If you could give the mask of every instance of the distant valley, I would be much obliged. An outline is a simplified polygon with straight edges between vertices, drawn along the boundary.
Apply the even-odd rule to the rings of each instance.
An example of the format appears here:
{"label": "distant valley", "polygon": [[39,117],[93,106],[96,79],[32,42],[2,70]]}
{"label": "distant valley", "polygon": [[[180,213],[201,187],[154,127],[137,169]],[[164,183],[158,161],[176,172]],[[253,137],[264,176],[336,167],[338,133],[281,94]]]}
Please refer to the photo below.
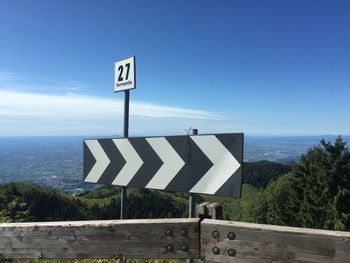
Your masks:
{"label": "distant valley", "polygon": [[[39,185],[52,187],[58,190],[69,193],[78,193],[96,188],[96,185],[88,184],[82,182],[82,165],[83,167],[82,145],[83,137],[0,137],[0,184],[11,182],[25,182]],[[244,158],[246,162],[253,162],[262,160],[266,160],[283,163],[289,163],[298,160],[301,154],[306,153],[309,148],[318,145],[321,138],[333,141],[336,136],[313,136],[291,137],[246,136],[245,141]],[[344,136],[344,141],[349,141],[350,136]]]}

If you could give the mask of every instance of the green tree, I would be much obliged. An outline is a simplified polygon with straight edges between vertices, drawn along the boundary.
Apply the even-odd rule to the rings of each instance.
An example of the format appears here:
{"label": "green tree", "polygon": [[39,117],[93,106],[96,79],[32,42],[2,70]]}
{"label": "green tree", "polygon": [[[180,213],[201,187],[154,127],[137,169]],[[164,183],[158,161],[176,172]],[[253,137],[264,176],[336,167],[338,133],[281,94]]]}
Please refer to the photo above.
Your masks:
{"label": "green tree", "polygon": [[308,227],[326,229],[336,229],[341,230],[345,229],[349,222],[346,215],[348,211],[343,209],[342,203],[350,204],[349,195],[345,193],[350,190],[350,153],[344,141],[339,136],[333,144],[321,139],[321,146],[315,147],[309,151],[307,155],[303,156],[299,164],[294,167],[293,174],[298,178],[297,182],[304,187],[299,190],[302,197],[299,214],[301,226]]}
{"label": "green tree", "polygon": [[301,157],[300,163],[294,165],[292,170],[288,175],[280,177],[277,181],[271,182],[262,194],[250,205],[245,213],[245,217],[246,221],[274,224],[326,229],[346,230],[350,230],[350,153],[344,141],[339,136],[334,144],[321,140],[320,145],[309,150],[307,154]]}
{"label": "green tree", "polygon": [[245,214],[245,218],[247,221],[268,224],[281,225],[298,226],[299,224],[297,219],[297,215],[299,210],[300,202],[297,197],[297,191],[293,187],[293,175],[290,174],[285,176],[280,177],[279,180],[271,182],[268,186],[263,193],[259,194],[255,200],[251,203],[247,210]]}
{"label": "green tree", "polygon": [[281,176],[286,174],[291,171],[291,165],[282,164],[268,161],[261,161],[257,162],[250,162],[244,163],[243,178],[243,184],[249,184],[259,189],[265,189],[269,182],[277,179]]}

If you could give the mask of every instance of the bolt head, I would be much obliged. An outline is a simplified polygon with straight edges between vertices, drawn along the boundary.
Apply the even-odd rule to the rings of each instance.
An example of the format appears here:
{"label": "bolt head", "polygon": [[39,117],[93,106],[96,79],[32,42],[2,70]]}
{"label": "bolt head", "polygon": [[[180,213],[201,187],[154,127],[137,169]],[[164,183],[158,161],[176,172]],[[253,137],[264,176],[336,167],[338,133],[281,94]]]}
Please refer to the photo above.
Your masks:
{"label": "bolt head", "polygon": [[166,246],[166,251],[169,252],[173,252],[174,250],[174,246],[170,244]]}
{"label": "bolt head", "polygon": [[187,244],[183,244],[181,247],[182,251],[184,252],[188,252],[189,250],[189,246]]}
{"label": "bolt head", "polygon": [[228,235],[228,239],[230,240],[234,240],[236,237],[235,233],[231,232],[229,232]]}
{"label": "bolt head", "polygon": [[220,233],[217,231],[213,231],[212,234],[213,238],[218,239],[220,238]]}
{"label": "bolt head", "polygon": [[220,249],[218,247],[214,247],[212,250],[212,253],[216,255],[219,255],[220,253]]}
{"label": "bolt head", "polygon": [[168,236],[172,236],[173,235],[173,231],[171,229],[167,229],[165,233],[167,237]]}
{"label": "bolt head", "polygon": [[184,228],[183,227],[180,231],[180,235],[183,236],[187,236],[187,230]]}
{"label": "bolt head", "polygon": [[229,249],[228,251],[228,255],[232,257],[236,256],[236,251],[233,249]]}

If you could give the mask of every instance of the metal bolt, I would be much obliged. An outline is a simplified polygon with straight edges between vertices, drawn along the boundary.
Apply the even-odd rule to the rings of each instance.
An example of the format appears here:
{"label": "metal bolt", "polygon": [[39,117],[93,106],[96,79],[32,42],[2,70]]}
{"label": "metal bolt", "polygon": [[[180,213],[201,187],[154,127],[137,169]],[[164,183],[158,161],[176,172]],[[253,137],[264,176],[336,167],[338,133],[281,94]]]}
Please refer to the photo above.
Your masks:
{"label": "metal bolt", "polygon": [[231,232],[229,232],[228,235],[228,239],[230,240],[234,240],[236,237],[235,233]]}
{"label": "metal bolt", "polygon": [[212,253],[216,255],[219,255],[220,253],[220,249],[218,247],[214,247],[212,250]]}
{"label": "metal bolt", "polygon": [[183,227],[180,231],[180,235],[183,236],[187,236],[187,230],[184,228]]}
{"label": "metal bolt", "polygon": [[188,252],[189,250],[189,246],[187,244],[183,244],[181,247],[182,251],[184,252]]}
{"label": "metal bolt", "polygon": [[173,252],[174,250],[174,246],[170,244],[166,246],[166,251],[169,252]]}
{"label": "metal bolt", "polygon": [[168,236],[172,236],[173,235],[173,231],[169,229],[167,229],[165,233],[167,237]]}
{"label": "metal bolt", "polygon": [[213,231],[212,234],[213,238],[218,239],[220,238],[220,233],[217,231]]}
{"label": "metal bolt", "polygon": [[236,251],[233,249],[229,249],[228,251],[228,255],[232,257],[236,256]]}

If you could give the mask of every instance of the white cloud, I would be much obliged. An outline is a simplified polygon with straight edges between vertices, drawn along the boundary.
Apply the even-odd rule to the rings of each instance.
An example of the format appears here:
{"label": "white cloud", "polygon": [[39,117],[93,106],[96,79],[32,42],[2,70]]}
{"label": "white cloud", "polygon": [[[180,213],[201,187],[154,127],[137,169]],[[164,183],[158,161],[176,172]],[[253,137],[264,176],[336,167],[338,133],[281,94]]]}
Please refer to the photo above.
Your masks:
{"label": "white cloud", "polygon": [[9,72],[0,71],[0,81],[4,81],[14,79],[16,76],[16,74]]}
{"label": "white cloud", "polygon": [[[69,94],[65,95],[51,95],[34,93],[18,92],[4,90],[0,90],[0,115],[24,116],[41,117],[45,116],[70,118],[98,116],[112,116],[123,115],[123,101],[119,100],[98,97]],[[142,102],[134,101],[130,101],[130,115],[145,117],[189,118],[198,119],[217,119],[220,117],[208,112],[199,110],[164,106]]]}
{"label": "white cloud", "polygon": [[[122,135],[123,127],[124,101],[116,98],[106,98],[91,96],[75,95],[86,88],[86,84],[74,80],[62,81],[53,81],[41,76],[0,71],[0,136],[22,136],[63,135]],[[185,130],[191,127],[200,129],[200,133],[221,132],[232,132],[233,122],[224,117],[204,110],[181,107],[162,106],[157,104],[131,100],[130,105],[130,135],[157,135],[186,134]],[[236,131],[240,128],[235,126]],[[49,89],[50,94],[46,94]]]}
{"label": "white cloud", "polygon": [[0,71],[0,90],[8,90],[22,92],[45,93],[49,90],[51,94],[58,94],[71,93],[85,89],[87,85],[78,81],[71,80],[65,81],[53,81],[41,76],[27,74],[13,73],[15,72]]}
{"label": "white cloud", "polygon": [[[50,95],[44,94],[4,90],[0,90],[0,135],[70,135],[103,134],[121,134],[123,122],[123,114],[124,106],[121,100],[90,96],[72,95]],[[130,101],[130,133],[138,134],[165,133],[169,134],[179,132],[184,132],[184,129],[204,123],[207,125],[212,122],[219,122],[222,117],[206,111],[176,107],[163,106],[144,102],[134,101]]]}

